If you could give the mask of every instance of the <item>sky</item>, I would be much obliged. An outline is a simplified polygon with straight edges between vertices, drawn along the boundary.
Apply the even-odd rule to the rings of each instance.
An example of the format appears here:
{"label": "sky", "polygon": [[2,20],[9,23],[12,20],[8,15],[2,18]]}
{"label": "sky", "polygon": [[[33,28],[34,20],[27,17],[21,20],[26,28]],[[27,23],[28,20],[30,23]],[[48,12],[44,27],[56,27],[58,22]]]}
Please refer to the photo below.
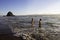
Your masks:
{"label": "sky", "polygon": [[0,0],[0,15],[5,15],[10,11],[15,15],[31,15],[38,14],[36,15],[45,14],[60,14],[60,0]]}

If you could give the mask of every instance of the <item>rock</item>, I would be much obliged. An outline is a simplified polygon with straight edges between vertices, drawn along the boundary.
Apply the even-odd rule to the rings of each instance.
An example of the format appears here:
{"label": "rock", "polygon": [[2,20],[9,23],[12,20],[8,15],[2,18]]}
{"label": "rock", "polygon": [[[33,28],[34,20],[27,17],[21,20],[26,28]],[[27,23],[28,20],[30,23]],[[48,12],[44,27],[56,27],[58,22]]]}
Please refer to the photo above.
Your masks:
{"label": "rock", "polygon": [[14,16],[12,12],[9,11],[6,16]]}

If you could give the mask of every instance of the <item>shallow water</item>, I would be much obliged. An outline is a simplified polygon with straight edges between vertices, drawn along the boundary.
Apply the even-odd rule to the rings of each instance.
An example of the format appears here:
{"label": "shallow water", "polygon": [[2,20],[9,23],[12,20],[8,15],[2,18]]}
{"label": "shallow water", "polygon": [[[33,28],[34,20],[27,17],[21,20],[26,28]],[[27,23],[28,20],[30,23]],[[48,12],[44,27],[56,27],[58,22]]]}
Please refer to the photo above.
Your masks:
{"label": "shallow water", "polygon": [[[41,22],[42,23],[42,27],[45,28],[45,30],[50,32],[52,31],[52,32],[59,32],[58,34],[60,33],[60,16],[50,16],[48,15],[47,17],[46,15],[43,16],[43,15],[37,16],[35,15],[35,16],[15,16],[15,17],[0,17],[0,32],[2,35],[3,33],[10,33],[13,32],[13,33],[23,33],[23,32],[26,32],[27,30],[29,30],[29,32],[32,32],[33,31],[28,29],[29,28],[31,27],[31,18],[33,18],[35,23],[34,25],[34,27],[38,28],[38,22],[41,17],[42,20]],[[8,31],[7,31],[8,30]],[[26,31],[25,31],[26,30]]]}

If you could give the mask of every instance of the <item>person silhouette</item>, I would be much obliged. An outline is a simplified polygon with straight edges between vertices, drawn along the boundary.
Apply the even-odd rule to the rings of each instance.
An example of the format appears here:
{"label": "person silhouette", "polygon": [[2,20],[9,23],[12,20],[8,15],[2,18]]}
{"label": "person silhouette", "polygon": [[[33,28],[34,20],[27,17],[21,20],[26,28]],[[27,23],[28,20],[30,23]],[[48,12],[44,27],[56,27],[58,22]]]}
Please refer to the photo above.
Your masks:
{"label": "person silhouette", "polygon": [[41,20],[43,19],[40,19],[39,22],[39,26],[41,29]]}
{"label": "person silhouette", "polygon": [[32,28],[34,26],[34,22],[33,17],[31,22],[32,26],[31,24]]}

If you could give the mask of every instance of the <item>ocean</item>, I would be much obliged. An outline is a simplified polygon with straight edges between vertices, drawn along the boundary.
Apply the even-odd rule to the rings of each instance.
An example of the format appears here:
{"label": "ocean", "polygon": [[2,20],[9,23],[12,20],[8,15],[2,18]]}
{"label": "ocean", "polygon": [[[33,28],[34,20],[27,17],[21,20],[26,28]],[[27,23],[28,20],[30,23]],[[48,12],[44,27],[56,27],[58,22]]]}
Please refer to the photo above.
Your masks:
{"label": "ocean", "polygon": [[[42,26],[42,28],[44,28],[44,30],[46,30],[48,32],[55,35],[56,34],[57,36],[55,38],[59,38],[60,36],[59,35],[60,35],[60,16],[57,15],[28,15],[26,16],[26,15],[25,16],[5,16],[4,18],[3,16],[0,16],[0,34],[6,34],[6,33],[16,33],[14,34],[15,36],[20,35],[20,33],[27,33],[27,32],[33,32],[33,30],[29,28],[33,28],[31,27],[31,20],[32,20],[32,17],[34,19],[34,26],[36,30],[39,27],[39,19],[42,19],[41,22],[42,25],[41,26]],[[53,37],[54,38],[54,37]],[[55,40],[55,39],[54,40]]]}

